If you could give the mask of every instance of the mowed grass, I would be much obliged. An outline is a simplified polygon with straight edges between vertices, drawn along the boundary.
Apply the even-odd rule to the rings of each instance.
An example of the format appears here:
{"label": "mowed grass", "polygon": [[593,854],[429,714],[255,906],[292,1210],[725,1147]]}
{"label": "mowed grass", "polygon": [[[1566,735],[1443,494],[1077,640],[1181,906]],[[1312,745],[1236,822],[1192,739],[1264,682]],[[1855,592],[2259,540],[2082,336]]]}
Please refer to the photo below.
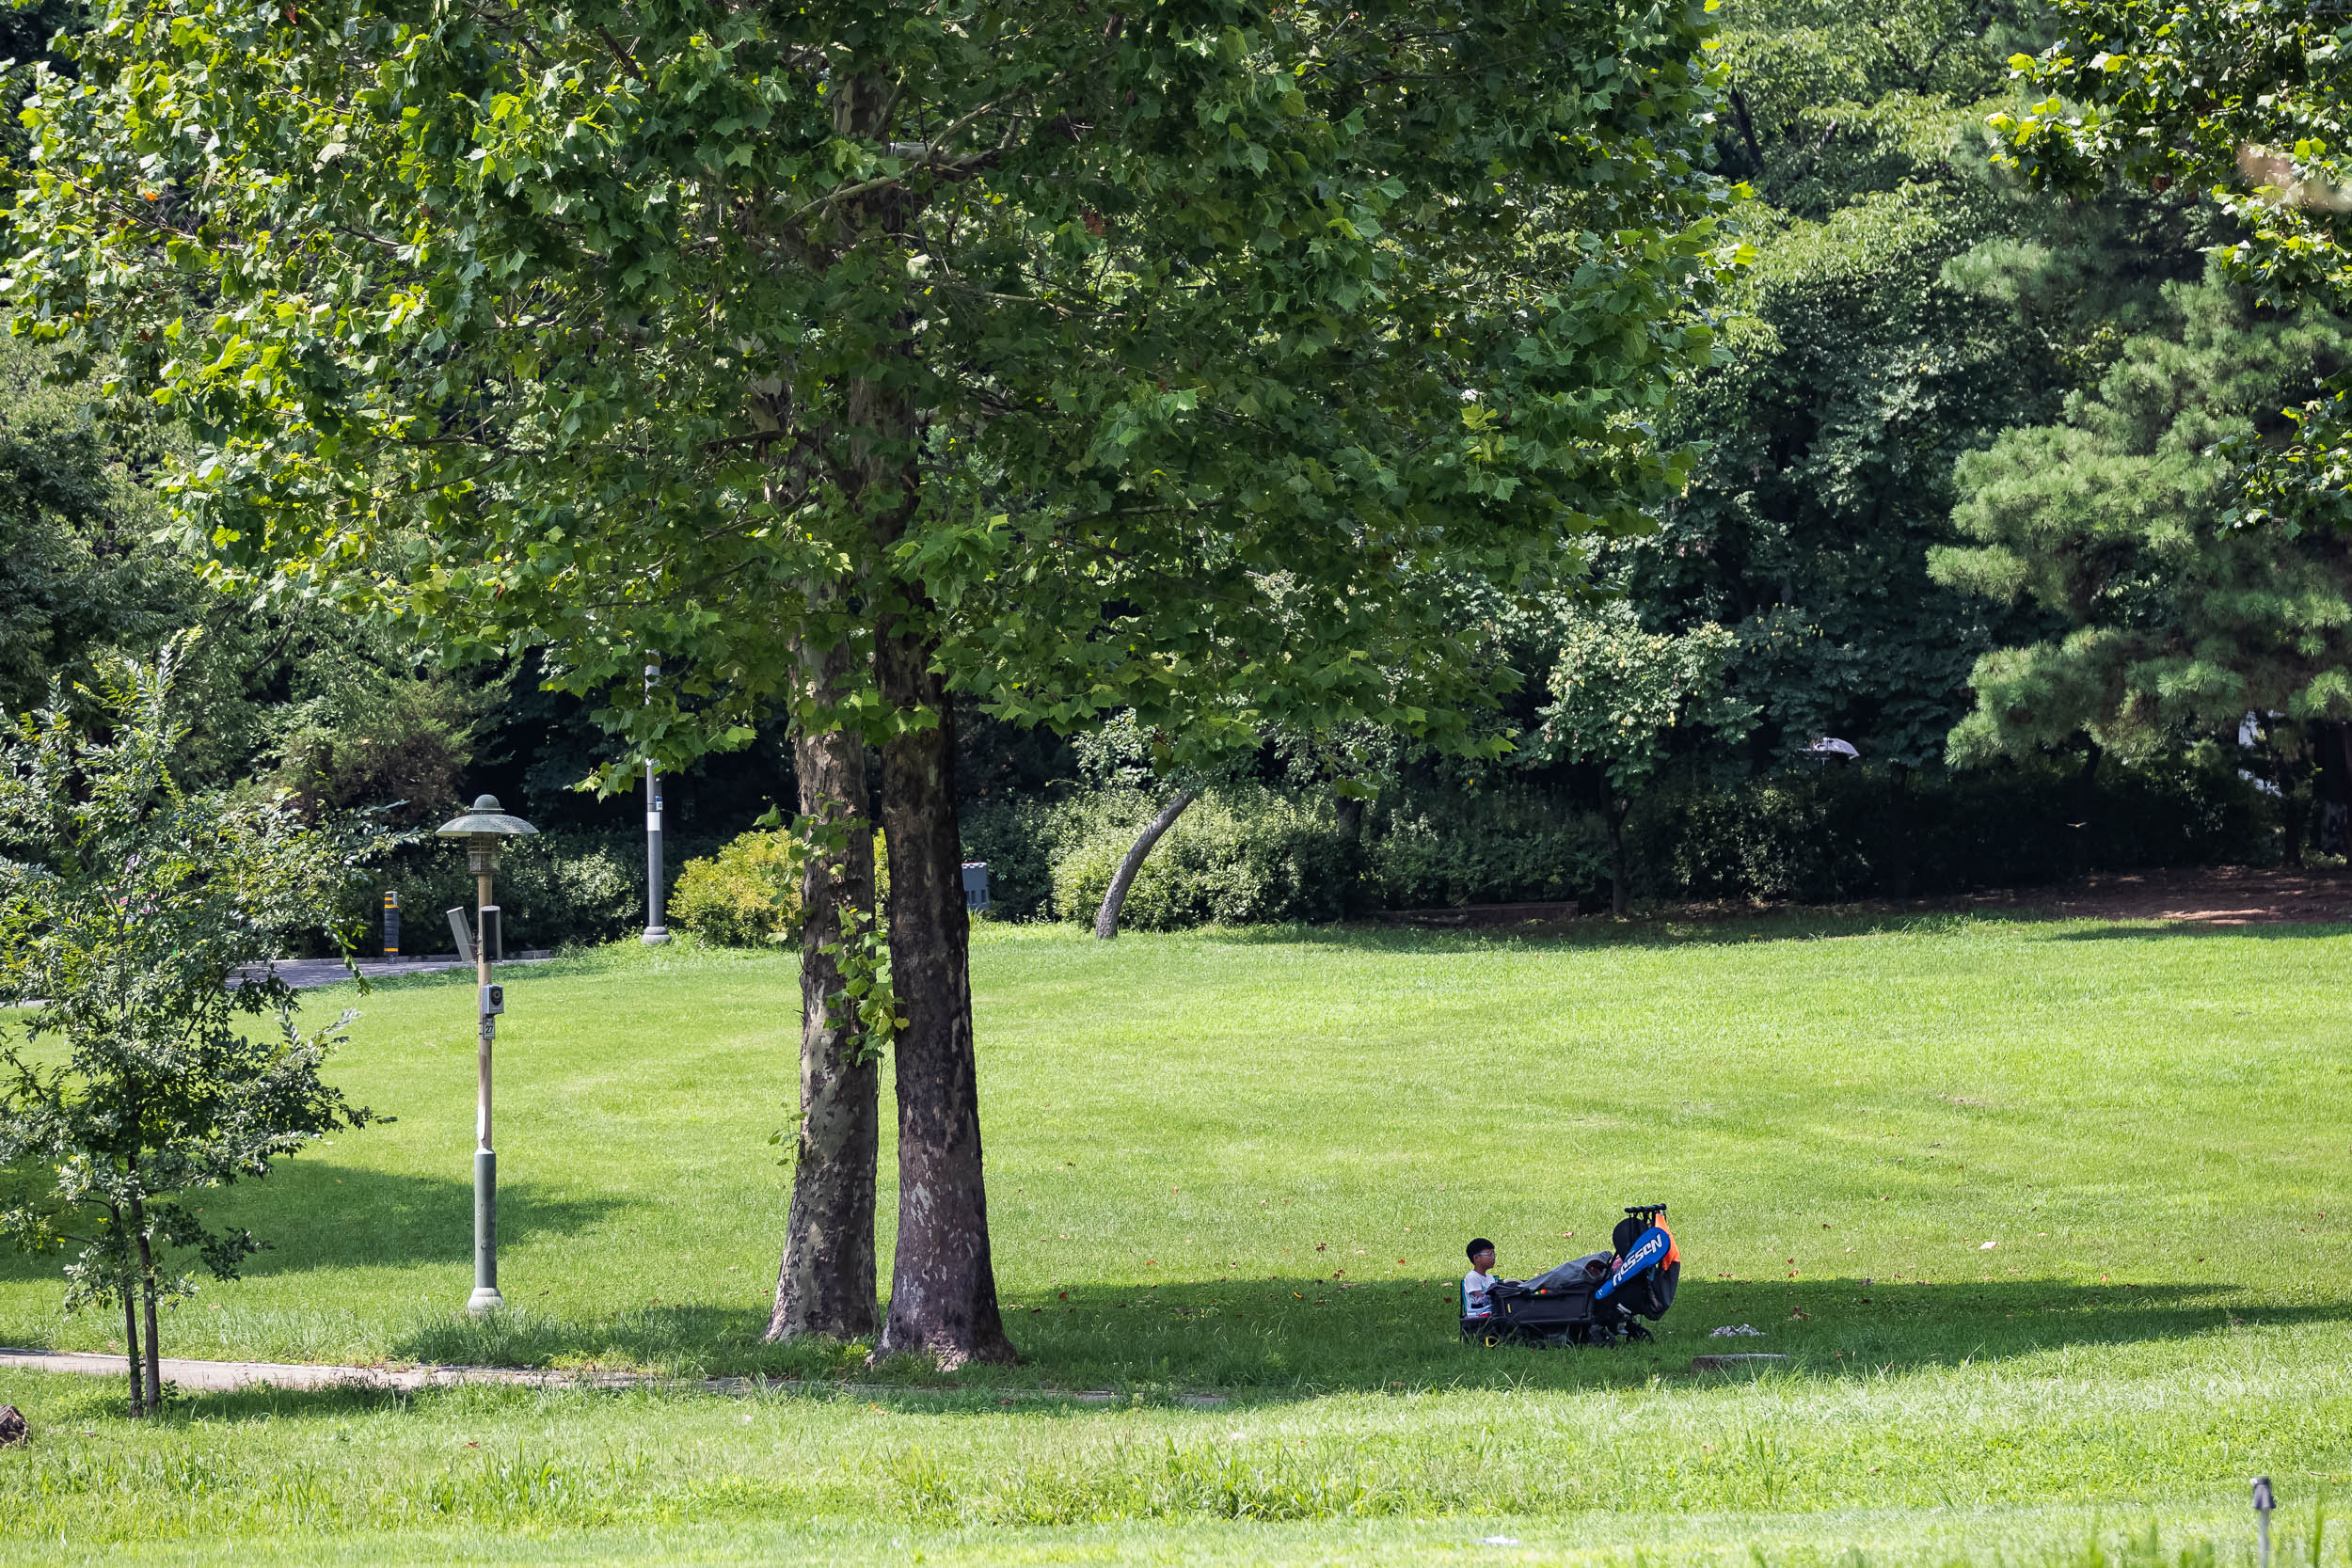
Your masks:
{"label": "mowed grass", "polygon": [[[338,1139],[219,1203],[276,1243],[237,1284],[210,1288],[166,1322],[167,1353],[326,1361],[483,1360],[856,1379],[858,1391],[783,1390],[741,1401],[671,1393],[201,1396],[158,1431],[119,1420],[111,1385],[0,1373],[40,1430],[32,1449],[0,1461],[0,1552],[61,1561],[162,1529],[165,1556],[789,1560],[923,1553],[932,1560],[2072,1560],[2089,1549],[2167,1561],[2199,1540],[2238,1553],[2248,1474],[2278,1476],[2300,1553],[2320,1489],[2352,1474],[2352,1291],[2346,1289],[2345,933],[2337,928],[2208,929],[1940,918],[1778,920],[1563,939],[1296,930],[1092,941],[1062,930],[983,928],[974,953],[996,1270],[1023,1365],[941,1377],[834,1351],[760,1346],[788,1179],[770,1143],[794,1085],[794,975],[781,957],[627,947],[510,972],[499,1064],[503,1283],[514,1310],[486,1324],[468,1321],[472,1056],[467,983],[415,980],[372,992],[335,1078],[396,1123]],[[1625,1203],[1669,1202],[1687,1273],[1657,1345],[1610,1352],[1473,1352],[1453,1333],[1463,1239],[1494,1236],[1510,1275],[1598,1245]],[[0,1264],[0,1340],[104,1349],[104,1319],[59,1317],[53,1261]],[[1689,1357],[1714,1349],[1790,1356],[1755,1381],[1692,1377]],[[1109,1407],[1051,1393],[1110,1388]]]}

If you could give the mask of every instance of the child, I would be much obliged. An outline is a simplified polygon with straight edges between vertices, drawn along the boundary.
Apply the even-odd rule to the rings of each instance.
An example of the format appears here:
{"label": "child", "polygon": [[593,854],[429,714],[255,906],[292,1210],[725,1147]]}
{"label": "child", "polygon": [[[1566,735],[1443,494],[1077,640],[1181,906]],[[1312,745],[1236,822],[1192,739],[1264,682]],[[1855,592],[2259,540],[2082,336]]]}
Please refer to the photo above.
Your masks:
{"label": "child", "polygon": [[1488,1239],[1479,1238],[1469,1242],[1466,1251],[1470,1269],[1463,1278],[1461,1315],[1465,1321],[1483,1319],[1493,1315],[1488,1292],[1499,1282],[1492,1272],[1495,1261],[1494,1244]]}

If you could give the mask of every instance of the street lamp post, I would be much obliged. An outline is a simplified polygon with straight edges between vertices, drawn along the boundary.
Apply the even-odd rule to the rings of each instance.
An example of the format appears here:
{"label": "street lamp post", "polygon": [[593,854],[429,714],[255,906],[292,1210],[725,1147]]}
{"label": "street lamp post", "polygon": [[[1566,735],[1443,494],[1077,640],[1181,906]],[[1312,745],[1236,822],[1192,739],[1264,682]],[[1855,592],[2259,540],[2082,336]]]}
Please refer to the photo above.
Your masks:
{"label": "street lamp post", "polygon": [[[648,883],[647,897],[647,923],[640,941],[646,944],[663,944],[671,940],[665,923],[663,875],[663,813],[660,773],[654,761],[649,756],[644,765]],[[649,662],[644,669],[648,700],[659,674],[659,665]]]}
{"label": "street lamp post", "polygon": [[437,830],[439,836],[466,839],[469,867],[477,883],[475,944],[479,1028],[478,1063],[477,1148],[474,1158],[475,1197],[475,1285],[467,1306],[469,1312],[480,1314],[504,1305],[498,1287],[496,1221],[496,1160],[492,1138],[492,1064],[496,1017],[503,1011],[502,988],[491,983],[492,955],[500,944],[499,911],[493,896],[493,878],[502,839],[536,833],[537,830],[520,818],[502,813],[497,798],[485,794],[477,799],[471,810]]}

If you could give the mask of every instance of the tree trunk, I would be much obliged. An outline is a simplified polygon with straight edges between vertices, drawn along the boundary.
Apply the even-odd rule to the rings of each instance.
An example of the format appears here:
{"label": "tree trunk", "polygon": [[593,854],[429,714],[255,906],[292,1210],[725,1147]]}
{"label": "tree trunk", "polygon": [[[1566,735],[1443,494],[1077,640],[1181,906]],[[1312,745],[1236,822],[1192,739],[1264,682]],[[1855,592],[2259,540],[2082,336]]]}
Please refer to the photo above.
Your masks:
{"label": "tree trunk", "polygon": [[[125,1350],[129,1379],[130,1415],[135,1418],[142,1415],[146,1404],[143,1387],[144,1365],[139,1336],[135,1285],[126,1250],[119,1281],[125,1320]],[[119,1206],[109,1204],[109,1212],[118,1238],[125,1234],[123,1212]]]}
{"label": "tree trunk", "polygon": [[1741,91],[1735,87],[1729,91],[1729,100],[1734,111],[1734,117],[1744,146],[1754,164],[1756,173],[1759,178],[1765,173],[1765,161],[1754,127],[1748,104]]}
{"label": "tree trunk", "polygon": [[1628,864],[1623,837],[1623,830],[1629,808],[1629,802],[1613,798],[1607,809],[1607,821],[1612,851],[1612,910],[1613,915],[1622,918],[1629,913]]}
{"label": "tree trunk", "polygon": [[1097,940],[1111,940],[1117,936],[1119,918],[1128,893],[1146,858],[1158,840],[1168,831],[1195,797],[1191,789],[1180,788],[1170,801],[1144,829],[1123,859],[1105,894],[1097,914],[1094,930]]}
{"label": "tree trunk", "polygon": [[1362,798],[1350,796],[1339,798],[1336,807],[1336,818],[1344,841],[1351,847],[1360,846],[1366,803]]}
{"label": "tree trunk", "polygon": [[135,1198],[131,1207],[131,1216],[138,1248],[140,1286],[144,1320],[145,1391],[145,1413],[151,1417],[160,1414],[161,1391],[157,1286],[151,1243],[144,1222],[143,1202]]}
{"label": "tree trunk", "polygon": [[2096,797],[2096,773],[2104,752],[2096,741],[2086,736],[2084,760],[2073,784],[2072,792],[2076,820],[2069,826],[2074,830],[2069,862],[2075,876],[2086,875],[2090,868],[2090,828]]}
{"label": "tree trunk", "polygon": [[[843,989],[838,949],[846,918],[874,911],[874,871],[864,740],[856,735],[834,729],[796,735],[795,760],[803,816],[847,833],[842,848],[810,851],[803,870],[801,1108],[787,1228],[766,1339],[775,1341],[811,1334],[845,1339],[869,1336],[876,1328],[875,1202],[879,1135],[879,1066],[835,1003]],[[822,654],[803,654],[803,682],[818,704],[836,703],[849,689],[852,651],[846,643]]]}
{"label": "tree trunk", "polygon": [[883,821],[891,880],[887,909],[894,982],[906,1022],[894,1051],[898,1113],[898,1221],[889,1306],[875,1354],[918,1354],[950,1369],[968,1360],[1009,1362],[1017,1356],[1003,1329],[994,1285],[988,1231],[968,971],[968,929],[961,879],[961,857],[953,774],[953,715],[925,627],[933,610],[918,589],[898,583],[905,607],[883,614],[877,628],[877,677],[883,701],[902,716],[922,715],[925,726],[902,731],[882,747]]}
{"label": "tree trunk", "polygon": [[1912,896],[1913,851],[1908,790],[1912,768],[1897,763],[1892,769],[1893,776],[1889,805],[1890,854],[1890,890],[1894,899],[1906,901]]}
{"label": "tree trunk", "polygon": [[[876,685],[883,705],[902,726],[881,749],[882,818],[891,886],[886,908],[893,982],[904,1022],[893,1050],[898,1113],[898,1221],[888,1307],[875,1354],[927,1354],[941,1366],[1016,1359],[1000,1320],[989,1245],[968,970],[968,928],[961,884],[961,852],[953,774],[953,715],[943,677],[935,668],[937,608],[915,581],[880,580],[866,601],[874,615]],[[899,362],[913,357],[913,316],[902,304],[892,317],[850,324],[850,330],[874,334],[869,366],[844,385],[842,430],[849,449],[849,487],[866,522],[877,560],[886,560],[920,502],[921,420],[910,388],[922,379]],[[914,198],[895,186],[839,206],[843,255],[882,238],[903,250]],[[846,135],[878,135],[900,97],[899,84],[876,76],[844,73],[832,92],[836,128]]]}

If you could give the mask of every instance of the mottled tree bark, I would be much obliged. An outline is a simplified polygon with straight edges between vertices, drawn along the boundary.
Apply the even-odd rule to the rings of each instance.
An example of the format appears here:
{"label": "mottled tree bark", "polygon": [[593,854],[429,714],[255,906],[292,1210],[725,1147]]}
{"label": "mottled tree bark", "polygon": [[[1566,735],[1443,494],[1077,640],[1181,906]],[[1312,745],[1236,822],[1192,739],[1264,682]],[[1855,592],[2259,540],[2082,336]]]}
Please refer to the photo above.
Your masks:
{"label": "mottled tree bark", "polygon": [[949,1369],[969,1360],[1015,1360],[1000,1317],[989,1242],[968,971],[968,929],[961,880],[961,857],[954,784],[952,712],[925,627],[932,612],[914,589],[899,584],[909,605],[882,618],[877,643],[877,676],[884,701],[903,715],[923,714],[929,722],[893,736],[882,750],[883,822],[891,885],[888,911],[893,978],[906,1022],[894,1050],[898,1107],[898,1224],[888,1309],[876,1354],[920,1354]]}
{"label": "mottled tree bark", "polygon": [[[846,835],[842,847],[811,851],[803,871],[801,1110],[787,1234],[767,1336],[771,1342],[809,1334],[850,1339],[872,1334],[876,1325],[875,1201],[879,1136],[879,1064],[863,1054],[862,1041],[830,1004],[842,990],[837,948],[848,914],[874,909],[874,869],[864,742],[857,735],[830,730],[800,733],[794,742],[802,814]],[[804,680],[819,701],[834,700],[848,689],[852,653],[846,645],[803,656]]]}
{"label": "mottled tree bark", "polygon": [[[883,580],[872,584],[875,688],[902,728],[882,746],[882,811],[891,888],[886,910],[893,984],[904,1022],[892,1046],[898,1109],[898,1221],[889,1300],[875,1354],[924,1354],[945,1368],[971,1360],[1012,1361],[996,1302],[987,1227],[953,758],[952,711],[935,661],[937,609],[915,581]],[[920,501],[921,421],[913,393],[913,313],[902,309],[893,319],[862,324],[879,344],[866,371],[846,383],[842,423],[848,460],[837,474],[866,519],[877,561],[887,561]],[[836,209],[843,254],[881,241],[902,250],[914,198],[897,186],[842,202]],[[835,125],[846,134],[879,135],[900,98],[897,82],[851,73],[838,79],[833,91]]]}
{"label": "mottled tree bark", "polygon": [[1117,936],[1120,915],[1128,893],[1148,854],[1195,798],[1191,789],[1179,789],[1172,800],[1144,829],[1122,860],[1099,909],[1093,932],[1098,940],[1111,940]]}

